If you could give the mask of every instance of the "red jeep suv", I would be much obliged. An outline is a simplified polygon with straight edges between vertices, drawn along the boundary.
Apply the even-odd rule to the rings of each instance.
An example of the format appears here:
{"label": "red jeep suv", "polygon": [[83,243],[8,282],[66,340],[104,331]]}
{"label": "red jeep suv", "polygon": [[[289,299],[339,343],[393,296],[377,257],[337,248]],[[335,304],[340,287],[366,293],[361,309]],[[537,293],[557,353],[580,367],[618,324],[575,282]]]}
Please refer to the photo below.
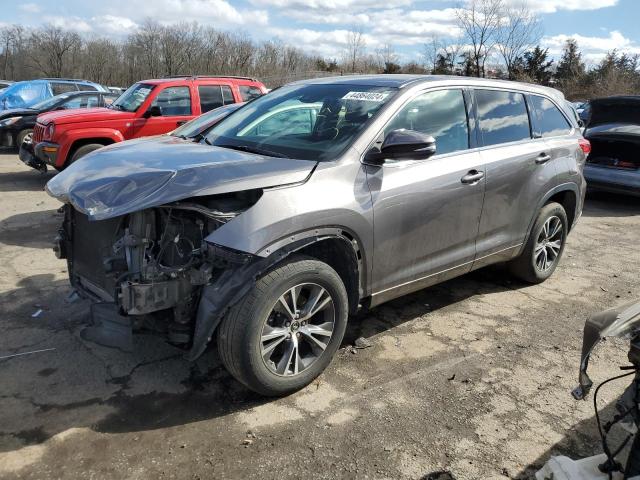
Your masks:
{"label": "red jeep suv", "polygon": [[61,169],[90,152],[106,145],[130,139],[167,133],[196,116],[223,105],[246,101],[267,92],[265,86],[257,80],[244,77],[177,77],[141,81],[133,85],[107,108],[97,108],[81,110],[51,112],[39,116],[33,134],[34,153],[38,160],[56,168]]}

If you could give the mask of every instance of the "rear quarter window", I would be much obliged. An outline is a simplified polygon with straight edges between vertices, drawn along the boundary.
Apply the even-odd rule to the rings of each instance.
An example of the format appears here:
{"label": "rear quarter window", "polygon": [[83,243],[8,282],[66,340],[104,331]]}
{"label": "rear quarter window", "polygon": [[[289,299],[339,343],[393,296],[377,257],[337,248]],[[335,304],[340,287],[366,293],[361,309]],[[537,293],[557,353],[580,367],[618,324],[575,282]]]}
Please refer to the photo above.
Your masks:
{"label": "rear quarter window", "polygon": [[64,83],[52,82],[51,85],[52,91],[54,96],[64,93],[74,92],[77,91],[76,84],[72,83]]}
{"label": "rear quarter window", "polygon": [[259,88],[254,86],[240,85],[239,90],[242,101],[246,102],[258,97],[263,94]]}
{"label": "rear quarter window", "polygon": [[475,94],[477,106],[479,125],[484,145],[487,146],[519,141],[531,138],[531,133],[528,114],[524,96],[522,93],[494,90],[476,90]]}
{"label": "rear quarter window", "polygon": [[544,97],[537,95],[531,95],[529,98],[531,104],[533,116],[533,129],[536,137],[552,137],[570,134],[572,128],[568,121],[555,104],[550,100]]}

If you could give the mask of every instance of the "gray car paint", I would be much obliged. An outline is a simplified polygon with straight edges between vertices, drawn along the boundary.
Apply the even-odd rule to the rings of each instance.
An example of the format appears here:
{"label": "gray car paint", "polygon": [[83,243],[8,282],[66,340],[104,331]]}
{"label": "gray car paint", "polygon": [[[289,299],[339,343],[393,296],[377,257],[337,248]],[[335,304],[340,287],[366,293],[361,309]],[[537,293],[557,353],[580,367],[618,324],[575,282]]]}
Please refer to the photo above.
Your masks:
{"label": "gray car paint", "polygon": [[102,149],[75,162],[62,173],[48,182],[46,188],[49,194],[73,206],[93,220],[101,220],[190,197],[212,195],[305,181],[317,163],[312,161],[271,158],[200,144],[174,137],[158,137],[156,141],[136,141],[131,144],[124,142]]}
{"label": "gray car paint", "polygon": [[[298,83],[348,83],[399,87],[399,93],[384,106],[346,151],[333,161],[315,162],[263,157],[170,139],[128,147],[127,143],[95,152],[50,181],[48,192],[101,219],[189,197],[264,187],[263,196],[252,207],[208,236],[207,242],[265,258],[294,242],[320,235],[321,228],[346,232],[363,258],[361,297],[372,297],[371,306],[477,267],[516,256],[543,202],[553,194],[567,189],[577,194],[576,219],[581,209],[584,186],[579,164],[585,160],[576,140],[580,137],[573,119],[574,132],[561,139],[529,140],[509,145],[485,148],[476,146],[458,154],[437,156],[423,161],[407,161],[379,166],[365,165],[363,156],[385,125],[408,99],[433,88],[495,88],[547,96],[571,119],[561,93],[545,87],[509,82],[455,77],[390,75],[386,76],[344,77],[311,80]],[[481,170],[486,176],[475,184],[463,185],[459,179],[470,170]],[[540,165],[534,161],[540,152],[549,152],[550,161]],[[124,186],[131,188],[132,202],[117,191]]]}

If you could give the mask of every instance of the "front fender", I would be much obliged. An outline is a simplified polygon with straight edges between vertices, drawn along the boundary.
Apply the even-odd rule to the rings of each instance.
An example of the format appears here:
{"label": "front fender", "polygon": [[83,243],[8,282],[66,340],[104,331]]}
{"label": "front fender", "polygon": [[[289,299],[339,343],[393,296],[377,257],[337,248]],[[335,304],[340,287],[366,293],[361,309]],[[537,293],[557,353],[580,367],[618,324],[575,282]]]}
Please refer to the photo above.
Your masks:
{"label": "front fender", "polygon": [[[304,239],[325,235],[329,230],[356,241],[361,255],[364,260],[363,270],[367,279],[371,278],[373,243],[373,215],[370,193],[364,172],[359,162],[346,162],[342,164],[319,164],[309,180],[303,184],[287,187],[266,189],[257,203],[234,219],[214,231],[206,238],[207,242],[260,257],[267,257],[283,247]],[[364,287],[364,295],[368,294],[369,287],[367,283]]]}
{"label": "front fender", "polygon": [[123,135],[119,130],[111,128],[85,128],[81,129],[72,129],[62,133],[58,140],[60,147],[56,164],[57,167],[63,167],[66,161],[73,144],[80,140],[90,140],[95,139],[97,143],[106,140],[111,143],[121,142],[125,140]]}

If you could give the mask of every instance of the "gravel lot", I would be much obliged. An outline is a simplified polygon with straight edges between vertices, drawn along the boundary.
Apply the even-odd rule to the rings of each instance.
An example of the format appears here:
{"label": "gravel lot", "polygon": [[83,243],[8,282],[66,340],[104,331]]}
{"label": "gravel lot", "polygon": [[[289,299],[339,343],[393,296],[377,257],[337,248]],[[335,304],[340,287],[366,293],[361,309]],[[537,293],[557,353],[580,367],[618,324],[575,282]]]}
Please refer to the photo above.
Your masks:
{"label": "gravel lot", "polygon": [[[435,472],[450,471],[456,479],[528,478],[552,454],[588,456],[599,452],[591,402],[574,402],[569,395],[576,382],[582,326],[588,314],[640,296],[640,200],[622,197],[590,196],[577,229],[572,233],[560,267],[549,281],[537,287],[513,282],[500,267],[483,270],[397,300],[352,319],[344,346],[326,373],[304,391],[278,400],[259,398],[234,382],[224,371],[213,348],[194,365],[182,360],[181,352],[150,336],[137,337],[137,351],[127,354],[83,342],[78,334],[89,313],[86,302],[69,303],[65,262],[55,259],[50,247],[59,222],[58,203],[43,192],[43,186],[53,174],[42,175],[23,166],[13,152],[0,152],[0,191],[3,197],[0,227],[0,356],[37,350],[48,350],[0,361],[0,478],[128,478],[133,479],[198,478],[439,478]],[[613,376],[626,357],[626,342],[613,341],[600,348],[591,365],[594,380]],[[600,400],[606,416],[624,383],[606,389]],[[373,347],[354,351],[349,347],[359,335],[370,339]]]}

